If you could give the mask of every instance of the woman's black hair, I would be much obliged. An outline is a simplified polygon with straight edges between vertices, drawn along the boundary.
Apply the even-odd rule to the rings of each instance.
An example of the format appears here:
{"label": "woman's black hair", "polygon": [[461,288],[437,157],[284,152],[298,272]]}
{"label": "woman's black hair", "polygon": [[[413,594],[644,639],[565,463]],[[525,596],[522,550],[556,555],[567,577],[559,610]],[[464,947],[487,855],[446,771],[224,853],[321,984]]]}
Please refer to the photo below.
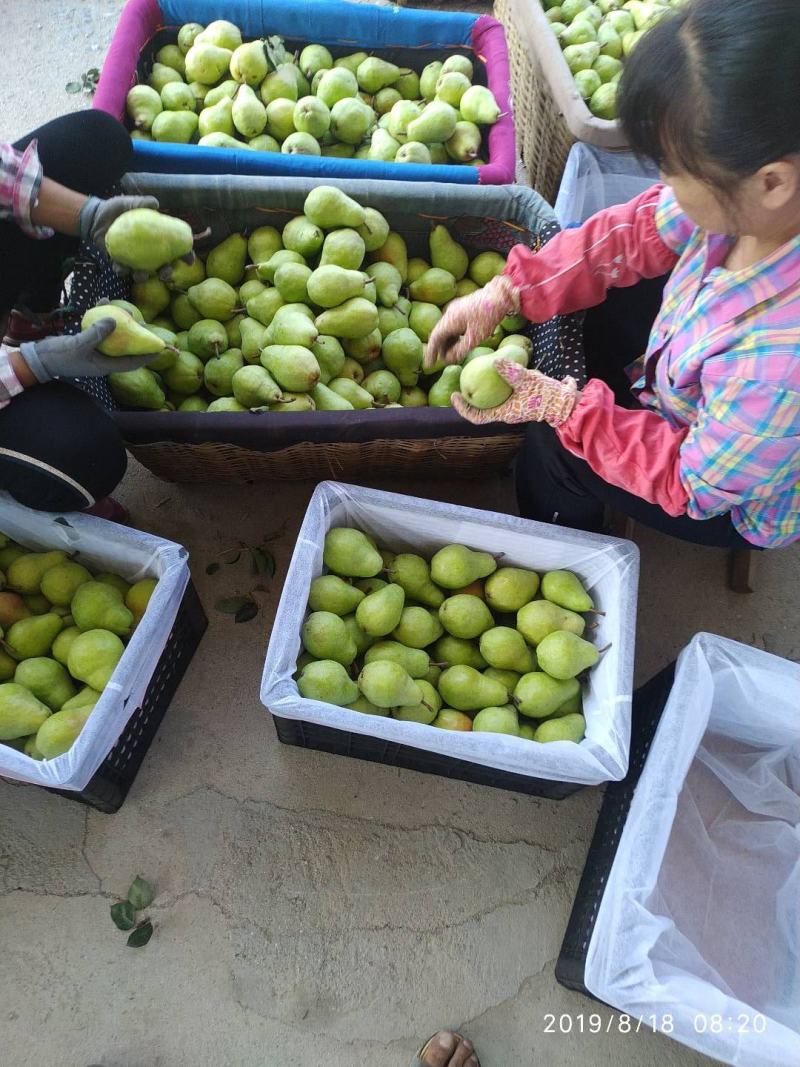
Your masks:
{"label": "woman's black hair", "polygon": [[684,171],[730,193],[740,180],[750,176],[765,165],[800,152],[800,3],[796,0],[694,0],[647,32],[627,60],[620,86],[619,116],[634,151],[655,161],[666,173]]}

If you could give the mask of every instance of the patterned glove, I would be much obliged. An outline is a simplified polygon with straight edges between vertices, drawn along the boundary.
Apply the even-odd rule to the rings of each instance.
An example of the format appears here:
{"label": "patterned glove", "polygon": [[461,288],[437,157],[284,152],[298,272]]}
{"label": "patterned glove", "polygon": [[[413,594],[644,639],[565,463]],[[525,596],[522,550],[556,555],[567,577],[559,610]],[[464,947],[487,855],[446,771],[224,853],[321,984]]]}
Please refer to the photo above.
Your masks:
{"label": "patterned glove", "polygon": [[512,424],[543,421],[552,426],[559,426],[570,416],[579,396],[575,380],[568,376],[561,382],[546,376],[535,370],[529,370],[510,360],[498,359],[493,368],[513,389],[511,397],[503,404],[487,410],[480,410],[469,405],[458,392],[452,396],[453,406],[462,417],[476,425],[482,425],[493,422]]}
{"label": "patterned glove", "polygon": [[439,360],[448,364],[461,362],[468,352],[490,336],[503,318],[510,314],[519,312],[519,300],[518,291],[508,276],[502,274],[493,278],[481,289],[467,296],[452,301],[431,334],[425,350],[424,367],[430,370]]}
{"label": "patterned glove", "polygon": [[93,243],[101,252],[106,253],[105,236],[110,226],[121,214],[136,208],[147,208],[158,210],[160,202],[153,196],[117,196],[106,200],[91,196],[84,204],[79,215],[79,233],[82,241]]}
{"label": "patterned glove", "polygon": [[134,370],[146,365],[156,357],[157,353],[135,356],[120,356],[108,357],[95,348],[112,333],[116,326],[115,319],[104,318],[93,324],[90,328],[79,334],[48,337],[36,342],[25,343],[20,348],[20,354],[39,383],[43,384],[57,378],[101,377],[112,373]]}

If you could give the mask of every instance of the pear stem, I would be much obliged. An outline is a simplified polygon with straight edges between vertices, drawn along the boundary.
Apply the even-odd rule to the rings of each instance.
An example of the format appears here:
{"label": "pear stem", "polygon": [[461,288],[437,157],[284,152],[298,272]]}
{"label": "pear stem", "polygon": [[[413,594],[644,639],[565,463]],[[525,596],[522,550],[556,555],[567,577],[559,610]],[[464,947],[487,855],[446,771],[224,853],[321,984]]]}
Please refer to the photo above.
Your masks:
{"label": "pear stem", "polygon": [[602,655],[606,652],[612,647],[612,643],[610,641],[607,645],[602,648],[598,649],[598,655]]}
{"label": "pear stem", "polygon": [[210,226],[201,231],[197,233],[193,233],[193,240],[195,243],[200,240],[204,239],[210,235],[212,231]]}

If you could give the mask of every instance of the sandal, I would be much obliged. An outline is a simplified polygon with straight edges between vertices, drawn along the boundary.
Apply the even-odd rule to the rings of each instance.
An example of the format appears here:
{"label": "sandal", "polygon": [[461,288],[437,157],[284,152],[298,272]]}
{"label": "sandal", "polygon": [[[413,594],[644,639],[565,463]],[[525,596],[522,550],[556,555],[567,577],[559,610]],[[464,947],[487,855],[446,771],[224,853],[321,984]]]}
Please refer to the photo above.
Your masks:
{"label": "sandal", "polygon": [[[456,1031],[440,1030],[430,1038],[419,1051],[412,1062],[411,1067],[480,1067],[477,1056],[470,1041]],[[437,1058],[427,1060],[426,1055],[430,1052],[435,1041],[440,1045],[433,1053]]]}

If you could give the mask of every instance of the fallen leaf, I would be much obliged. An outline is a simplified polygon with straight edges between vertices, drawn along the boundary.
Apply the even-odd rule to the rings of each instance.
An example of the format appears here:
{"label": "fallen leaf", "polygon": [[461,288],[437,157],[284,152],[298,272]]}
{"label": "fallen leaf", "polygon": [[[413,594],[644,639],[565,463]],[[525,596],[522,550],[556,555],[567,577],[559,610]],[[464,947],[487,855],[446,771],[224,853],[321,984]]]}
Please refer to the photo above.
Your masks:
{"label": "fallen leaf", "polygon": [[139,924],[136,928],[129,936],[127,940],[127,946],[135,948],[143,947],[148,943],[152,936],[153,932],[153,927],[152,922],[148,919]]}
{"label": "fallen leaf", "polygon": [[112,920],[117,928],[123,931],[131,930],[135,925],[135,915],[134,908],[130,901],[126,900],[115,904],[110,907],[110,912]]}

